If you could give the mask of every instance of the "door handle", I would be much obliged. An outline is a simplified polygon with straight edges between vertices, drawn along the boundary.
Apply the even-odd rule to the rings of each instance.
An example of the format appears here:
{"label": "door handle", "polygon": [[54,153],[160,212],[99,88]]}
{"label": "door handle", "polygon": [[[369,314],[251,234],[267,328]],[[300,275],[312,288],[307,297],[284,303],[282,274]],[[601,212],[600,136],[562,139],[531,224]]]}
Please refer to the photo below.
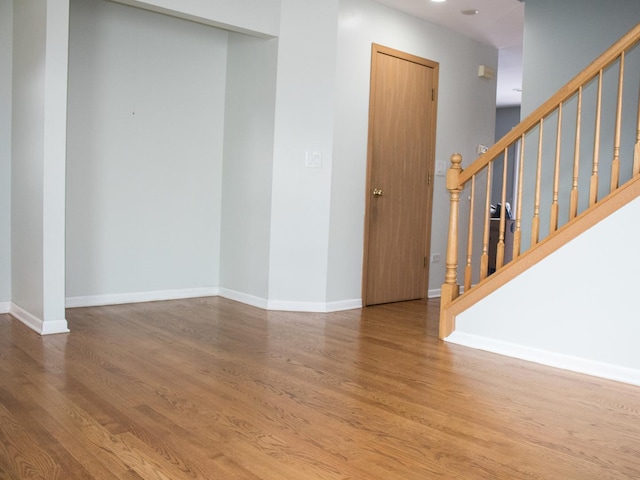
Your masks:
{"label": "door handle", "polygon": [[383,191],[380,189],[373,189],[373,196],[381,196],[383,195]]}

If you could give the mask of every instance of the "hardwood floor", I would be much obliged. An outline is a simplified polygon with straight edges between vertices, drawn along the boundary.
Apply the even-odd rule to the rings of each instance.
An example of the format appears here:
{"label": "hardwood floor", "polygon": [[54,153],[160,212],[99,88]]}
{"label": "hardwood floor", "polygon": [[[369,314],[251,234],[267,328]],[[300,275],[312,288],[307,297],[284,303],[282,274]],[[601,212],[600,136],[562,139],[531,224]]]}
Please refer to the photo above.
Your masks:
{"label": "hardwood floor", "polygon": [[437,338],[438,300],[418,301],[329,314],[306,314],[264,311],[219,298],[198,299],[67,310],[70,334],[41,337],[7,315],[0,315],[0,479],[254,479],[492,479],[640,479],[640,389],[439,342]]}

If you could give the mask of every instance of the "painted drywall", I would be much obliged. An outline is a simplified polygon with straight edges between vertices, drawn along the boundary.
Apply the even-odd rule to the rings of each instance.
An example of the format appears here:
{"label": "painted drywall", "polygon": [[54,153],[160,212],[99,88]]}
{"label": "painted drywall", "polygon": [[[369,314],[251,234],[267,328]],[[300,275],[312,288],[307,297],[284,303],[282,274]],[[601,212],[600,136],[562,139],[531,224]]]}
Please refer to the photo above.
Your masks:
{"label": "painted drywall", "polygon": [[[640,256],[635,253],[640,237],[640,228],[635,220],[640,216],[640,198],[604,220],[473,307],[459,315],[456,320],[456,330],[451,340],[455,341],[456,335],[463,334],[480,337],[478,343],[488,340],[523,356],[541,360],[551,357],[557,366],[568,368],[579,363],[587,373],[594,373],[593,369],[599,369],[601,374],[624,380],[640,381],[640,353],[637,347],[640,329],[635,298],[637,287],[634,273],[640,269]],[[603,245],[610,245],[615,238],[615,248],[607,248],[604,256]]]}
{"label": "painted drywall", "polygon": [[279,22],[280,0],[236,0],[232,1],[224,0],[149,0],[145,1],[135,0],[112,0],[125,4],[198,22],[232,31],[267,37],[276,37],[279,29]]}
{"label": "painted drywall", "polygon": [[222,294],[265,307],[268,293],[271,211],[276,71],[278,41],[274,40],[265,40],[241,34],[230,33],[228,44],[224,138],[224,156],[222,178],[222,200],[220,274],[220,286]]}
{"label": "painted drywall", "polygon": [[[45,70],[43,152],[42,212],[43,300],[44,313],[42,329],[43,333],[68,332],[65,313],[65,193],[68,65],[69,23],[69,0],[47,0],[46,9]],[[13,183],[12,189],[20,188],[19,184]],[[12,265],[18,269],[20,265]]]}
{"label": "painted drywall", "polygon": [[[296,308],[295,301],[303,309],[312,309],[326,302],[328,241],[335,106],[338,0],[283,0],[278,53],[274,141],[274,161],[272,191],[269,291],[269,301],[272,308]],[[312,168],[305,167],[306,152],[316,152],[321,157],[319,166]]]}
{"label": "painted drywall", "polygon": [[67,193],[67,297],[108,296],[127,293],[210,288],[218,285],[221,202],[222,151],[226,70],[227,32],[199,24],[100,0],[71,0]]}
{"label": "painted drywall", "polygon": [[497,141],[510,131],[519,123],[521,110],[520,106],[514,106],[510,107],[502,107],[496,109],[496,122],[495,141]]}
{"label": "painted drywall", "polygon": [[43,190],[43,153],[44,105],[46,6],[41,2],[14,2],[14,9],[12,127],[12,194],[11,198],[12,218],[12,302],[41,319],[44,311],[42,292],[43,272],[43,233],[42,228]]}
{"label": "painted drywall", "polygon": [[522,114],[523,118],[531,112],[611,45],[640,21],[640,3],[636,0],[564,0],[560,2],[553,0],[527,0],[525,6]]}
{"label": "painted drywall", "polygon": [[[524,48],[522,117],[525,117],[576,75],[637,23],[640,18],[640,2],[629,0],[610,2],[603,0],[571,0],[560,2],[549,0],[528,0],[526,4]],[[599,199],[609,192],[610,178],[610,163],[613,156],[613,129],[615,122],[618,66],[605,70],[603,83],[602,128],[599,154],[602,162],[599,168]],[[593,127],[595,120],[597,82],[592,82],[583,91],[581,140],[580,144],[579,203],[579,212],[588,207],[588,195],[594,149]],[[630,158],[635,144],[638,89],[634,83],[640,73],[640,47],[627,55],[625,68],[626,84],[622,115],[621,158]],[[564,104],[561,149],[564,160],[560,175],[560,226],[569,218],[569,197],[573,179],[572,161],[574,153],[577,101],[574,99]],[[542,190],[540,196],[541,239],[548,234],[549,228],[556,142],[557,116],[553,115],[545,120],[543,140],[542,173]],[[527,136],[526,142],[524,172],[525,178],[535,177],[538,137],[537,129]],[[534,209],[533,202],[523,202],[523,249],[530,246],[530,227]],[[534,183],[525,182],[523,198],[533,198]],[[631,177],[631,167],[628,163],[622,168],[620,178],[622,183]]]}
{"label": "painted drywall", "polygon": [[64,189],[66,118],[66,87],[68,28],[68,2],[63,1],[14,2],[13,30],[12,103],[11,232],[12,303],[10,312],[41,333],[54,333],[67,330],[64,315]]}
{"label": "painted drywall", "polygon": [[8,303],[11,299],[11,170],[11,121],[12,71],[10,67],[12,62],[13,34],[13,0],[0,0],[0,64],[4,67],[0,69],[0,303],[5,305],[0,310],[8,311]]}
{"label": "painted drywall", "polygon": [[[331,218],[328,284],[328,300],[333,301],[361,297],[364,221],[371,43],[377,43],[435,61],[439,63],[439,79],[436,160],[445,161],[448,167],[451,154],[458,152],[463,154],[465,165],[475,158],[475,149],[478,144],[492,144],[494,136],[495,108],[495,81],[477,77],[478,64],[484,64],[496,69],[498,58],[497,50],[456,33],[368,0],[342,0],[340,4],[338,39],[334,154],[331,195]],[[441,263],[430,264],[429,290],[438,291],[443,281],[449,206],[449,199],[444,176],[435,176],[431,252],[441,254]],[[462,204],[462,212],[469,206]]]}

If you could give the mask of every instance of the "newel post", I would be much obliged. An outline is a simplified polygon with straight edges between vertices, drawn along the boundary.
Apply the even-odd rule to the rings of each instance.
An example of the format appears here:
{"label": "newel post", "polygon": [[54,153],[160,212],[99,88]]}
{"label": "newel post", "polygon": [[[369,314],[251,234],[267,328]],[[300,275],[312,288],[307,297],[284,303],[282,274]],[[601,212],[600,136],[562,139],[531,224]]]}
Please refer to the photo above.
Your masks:
{"label": "newel post", "polygon": [[460,194],[462,190],[459,181],[461,170],[462,157],[459,153],[451,155],[451,166],[447,173],[446,182],[446,187],[450,193],[450,212],[447,249],[446,254],[446,267],[445,282],[442,286],[441,295],[439,335],[442,340],[454,331],[454,320],[452,315],[447,312],[447,308],[455,298],[459,296],[459,286],[457,282],[458,252],[458,223]]}

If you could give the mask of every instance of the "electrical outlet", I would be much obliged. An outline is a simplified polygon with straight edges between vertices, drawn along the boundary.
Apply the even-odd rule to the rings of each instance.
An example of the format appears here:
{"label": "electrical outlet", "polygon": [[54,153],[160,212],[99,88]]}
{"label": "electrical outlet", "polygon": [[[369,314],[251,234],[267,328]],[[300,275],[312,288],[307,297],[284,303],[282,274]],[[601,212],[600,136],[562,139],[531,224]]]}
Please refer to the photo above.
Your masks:
{"label": "electrical outlet", "polygon": [[435,253],[431,255],[431,263],[439,263],[440,261],[440,253]]}

